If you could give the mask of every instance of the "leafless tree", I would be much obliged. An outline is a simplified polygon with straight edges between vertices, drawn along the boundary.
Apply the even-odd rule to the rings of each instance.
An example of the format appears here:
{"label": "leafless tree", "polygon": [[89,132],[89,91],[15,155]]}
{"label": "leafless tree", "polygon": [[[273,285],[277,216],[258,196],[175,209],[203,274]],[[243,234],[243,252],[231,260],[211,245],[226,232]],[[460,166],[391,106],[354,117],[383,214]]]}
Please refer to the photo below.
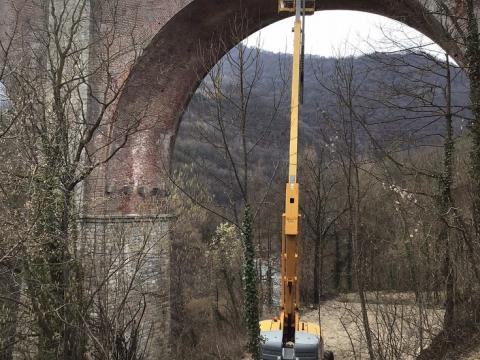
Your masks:
{"label": "leafless tree", "polygon": [[[136,310],[126,309],[128,297],[133,285],[133,279],[139,276],[150,244],[145,234],[145,244],[126,259],[125,242],[109,248],[116,251],[111,262],[105,261],[106,273],[85,265],[81,250],[84,245],[78,229],[83,182],[95,169],[109,162],[139,128],[142,118],[141,113],[128,124],[119,124],[113,111],[125,84],[125,79],[142,45],[135,28],[119,30],[117,1],[106,1],[92,9],[90,2],[84,0],[52,1],[45,4],[48,15],[44,23],[39,24],[22,20],[23,32],[18,32],[16,24],[1,45],[2,54],[1,73],[9,104],[2,126],[2,190],[6,200],[5,213],[11,215],[11,224],[4,237],[10,246],[0,259],[2,265],[15,258],[15,265],[10,267],[16,283],[9,296],[1,299],[11,308],[16,307],[11,313],[17,330],[13,341],[6,344],[6,359],[11,358],[14,343],[16,352],[27,358],[31,352],[41,359],[84,359],[91,350],[102,358],[139,359],[144,350],[139,343],[139,327],[144,311],[142,301]],[[112,286],[112,278],[118,281],[116,303],[104,303],[103,309],[96,300],[100,290]],[[18,184],[15,203],[11,201],[12,182]],[[93,273],[103,277],[97,284],[89,282]],[[22,10],[12,8],[19,20]],[[110,316],[114,307],[116,312],[114,319]],[[102,323],[101,330],[94,327]]]}

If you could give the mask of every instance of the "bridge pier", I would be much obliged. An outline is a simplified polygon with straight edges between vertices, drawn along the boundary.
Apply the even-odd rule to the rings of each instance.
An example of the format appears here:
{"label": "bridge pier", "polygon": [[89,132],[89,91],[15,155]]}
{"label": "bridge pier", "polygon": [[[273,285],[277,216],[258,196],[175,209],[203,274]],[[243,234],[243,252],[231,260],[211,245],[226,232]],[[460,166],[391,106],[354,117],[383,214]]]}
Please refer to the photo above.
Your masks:
{"label": "bridge pier", "polygon": [[93,302],[92,308],[95,315],[91,317],[95,323],[92,329],[98,329],[97,337],[104,344],[110,344],[113,352],[136,347],[139,352],[145,351],[145,359],[158,359],[160,354],[169,354],[170,346],[170,238],[169,229],[171,216],[165,215],[97,215],[82,217],[80,224],[82,240],[81,257],[84,261],[88,296]]}

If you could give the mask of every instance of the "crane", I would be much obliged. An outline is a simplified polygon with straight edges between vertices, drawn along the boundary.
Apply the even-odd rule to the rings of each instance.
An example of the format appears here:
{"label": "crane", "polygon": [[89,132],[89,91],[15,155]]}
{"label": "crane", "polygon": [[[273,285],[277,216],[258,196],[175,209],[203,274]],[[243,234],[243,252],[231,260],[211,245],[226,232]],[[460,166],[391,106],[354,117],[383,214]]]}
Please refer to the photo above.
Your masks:
{"label": "crane", "polygon": [[299,313],[300,294],[298,270],[299,266],[300,215],[299,210],[299,185],[297,181],[298,151],[298,131],[300,108],[303,98],[303,74],[305,31],[305,15],[312,15],[315,10],[315,0],[279,0],[279,12],[295,14],[294,31],[294,44],[291,91],[291,110],[289,156],[288,179],[285,192],[285,211],[282,217],[281,277],[281,306],[279,318],[260,321],[260,328],[263,339],[262,350],[262,360],[318,360],[319,353],[327,360],[333,360],[333,354],[329,352],[323,352],[323,347],[320,329],[319,325],[301,321]]}

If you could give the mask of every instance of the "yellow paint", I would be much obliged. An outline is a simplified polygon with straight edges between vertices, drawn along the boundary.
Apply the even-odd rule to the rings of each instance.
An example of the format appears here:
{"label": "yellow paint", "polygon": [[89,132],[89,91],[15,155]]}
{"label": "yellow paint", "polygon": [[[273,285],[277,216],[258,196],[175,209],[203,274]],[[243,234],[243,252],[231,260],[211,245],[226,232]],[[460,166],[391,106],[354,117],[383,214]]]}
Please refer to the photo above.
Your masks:
{"label": "yellow paint", "polygon": [[277,331],[282,329],[280,320],[275,320],[271,319],[273,320],[263,320],[259,322],[261,332],[262,331]]}

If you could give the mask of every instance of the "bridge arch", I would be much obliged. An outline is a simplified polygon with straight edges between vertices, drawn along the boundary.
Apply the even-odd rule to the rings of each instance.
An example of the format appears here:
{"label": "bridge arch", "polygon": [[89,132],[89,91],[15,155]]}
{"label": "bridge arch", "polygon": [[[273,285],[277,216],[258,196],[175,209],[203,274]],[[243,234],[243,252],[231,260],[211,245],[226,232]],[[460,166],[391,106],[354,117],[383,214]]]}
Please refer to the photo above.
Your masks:
{"label": "bridge arch", "polygon": [[[220,60],[222,56],[242,39],[258,30],[284,18],[277,13],[277,0],[260,1],[256,0],[193,0],[166,23],[153,38],[131,72],[117,108],[117,113],[120,119],[128,122],[130,118],[142,113],[144,117],[143,131],[131,138],[129,145],[122,150],[111,164],[109,174],[116,174],[108,182],[121,189],[126,183],[133,187],[132,198],[137,193],[136,188],[155,188],[164,182],[159,168],[168,168],[175,139],[183,112],[199,84],[209,70]],[[353,10],[373,13],[397,20],[425,34],[461,63],[463,53],[434,16],[427,13],[420,0],[323,0],[317,2],[317,10]],[[129,206],[110,208],[115,212],[135,212],[138,201],[132,200]],[[241,37],[232,36],[232,26],[241,22]]]}

